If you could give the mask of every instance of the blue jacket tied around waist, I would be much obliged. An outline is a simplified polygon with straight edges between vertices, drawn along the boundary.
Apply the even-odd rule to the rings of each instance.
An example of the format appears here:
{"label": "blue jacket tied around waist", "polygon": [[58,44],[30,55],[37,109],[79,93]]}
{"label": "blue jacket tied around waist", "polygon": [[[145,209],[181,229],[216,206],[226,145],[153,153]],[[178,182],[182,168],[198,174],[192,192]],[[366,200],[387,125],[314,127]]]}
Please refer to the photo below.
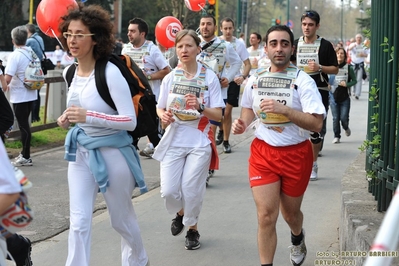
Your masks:
{"label": "blue jacket tied around waist", "polygon": [[104,159],[99,149],[102,147],[109,147],[118,148],[124,157],[135,179],[136,187],[139,187],[141,193],[149,192],[144,180],[144,176],[141,167],[139,157],[136,150],[132,144],[132,140],[125,130],[119,133],[111,135],[94,137],[90,137],[85,134],[84,130],[77,126],[75,126],[68,131],[65,141],[65,154],[64,159],[68,161],[76,161],[77,142],[78,143],[89,151],[89,167],[97,183],[101,192],[105,193],[109,183],[108,176],[108,172],[105,165]]}

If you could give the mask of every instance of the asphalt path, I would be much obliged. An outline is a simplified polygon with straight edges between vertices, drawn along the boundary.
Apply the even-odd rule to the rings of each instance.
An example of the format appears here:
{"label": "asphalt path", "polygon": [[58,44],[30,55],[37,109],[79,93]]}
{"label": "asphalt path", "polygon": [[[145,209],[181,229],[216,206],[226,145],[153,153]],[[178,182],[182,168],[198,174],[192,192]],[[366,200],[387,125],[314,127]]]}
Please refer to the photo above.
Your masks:
{"label": "asphalt path", "polygon": [[[137,214],[144,243],[152,266],[187,265],[235,265],[240,266],[259,265],[256,237],[257,231],[256,211],[247,177],[247,160],[249,156],[249,146],[253,138],[251,129],[247,134],[231,136],[232,154],[222,154],[222,146],[218,147],[220,155],[221,168],[210,181],[200,218],[199,225],[201,248],[195,251],[185,251],[184,246],[184,234],[172,238],[170,231],[171,216],[166,212],[159,191],[159,162],[143,157],[141,161],[147,184],[151,191],[143,195],[139,195],[139,191],[134,191],[133,203]],[[308,256],[304,265],[314,265],[316,259],[330,259],[331,252],[339,252],[339,229],[341,190],[341,179],[346,169],[360,153],[359,149],[366,137],[367,115],[367,94],[368,82],[363,87],[363,93],[359,101],[352,98],[350,118],[351,137],[346,137],[344,133],[339,144],[332,144],[333,139],[331,114],[328,115],[327,132],[322,155],[318,160],[319,166],[319,180],[310,182],[303,201],[304,224]],[[29,192],[29,197],[36,219],[21,234],[30,238],[33,242],[32,258],[35,265],[41,266],[52,265],[64,265],[67,254],[67,239],[69,220],[68,189],[67,182],[67,162],[63,160],[63,147],[31,155],[35,166],[22,168],[34,185]],[[102,195],[98,194],[93,221],[92,258],[91,265],[120,265],[120,239],[110,226],[105,204]],[[289,265],[290,231],[280,215],[277,226],[278,242],[274,265]],[[233,108],[233,119],[239,116],[240,108]],[[139,142],[140,147],[145,147],[145,138]]]}

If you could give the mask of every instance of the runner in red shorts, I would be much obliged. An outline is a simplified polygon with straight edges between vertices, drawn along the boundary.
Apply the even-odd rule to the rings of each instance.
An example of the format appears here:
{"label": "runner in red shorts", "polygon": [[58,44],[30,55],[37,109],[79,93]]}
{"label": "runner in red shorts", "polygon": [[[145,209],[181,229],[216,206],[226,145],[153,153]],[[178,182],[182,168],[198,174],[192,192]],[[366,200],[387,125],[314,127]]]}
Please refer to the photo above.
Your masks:
{"label": "runner in red shorts", "polygon": [[258,250],[262,266],[272,266],[277,243],[276,224],[280,207],[281,212],[291,231],[292,245],[290,255],[292,265],[302,265],[306,257],[306,248],[303,230],[303,214],[300,209],[304,193],[307,187],[312,167],[313,157],[311,144],[309,141],[310,131],[320,132],[326,113],[318,89],[313,79],[290,63],[290,57],[294,49],[293,45],[294,39],[292,32],[287,26],[278,25],[270,28],[266,35],[266,50],[271,61],[271,67],[266,69],[260,67],[255,74],[251,76],[244,90],[241,103],[242,109],[240,117],[233,122],[232,129],[233,134],[241,134],[247,129],[256,116],[258,124],[255,133],[255,138],[251,146],[251,154],[249,160],[249,180],[257,210],[258,220]]}

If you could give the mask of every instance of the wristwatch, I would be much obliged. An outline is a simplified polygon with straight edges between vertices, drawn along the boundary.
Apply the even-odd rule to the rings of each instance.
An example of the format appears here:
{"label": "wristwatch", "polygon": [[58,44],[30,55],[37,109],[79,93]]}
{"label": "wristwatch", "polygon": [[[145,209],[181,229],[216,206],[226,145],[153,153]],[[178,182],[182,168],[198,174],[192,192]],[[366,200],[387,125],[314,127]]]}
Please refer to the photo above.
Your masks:
{"label": "wristwatch", "polygon": [[151,75],[147,75],[147,79],[150,80],[152,79]]}
{"label": "wristwatch", "polygon": [[322,65],[319,64],[319,72],[322,72]]}
{"label": "wristwatch", "polygon": [[205,109],[205,105],[201,103],[200,105],[199,103],[199,109],[196,110],[201,114]]}

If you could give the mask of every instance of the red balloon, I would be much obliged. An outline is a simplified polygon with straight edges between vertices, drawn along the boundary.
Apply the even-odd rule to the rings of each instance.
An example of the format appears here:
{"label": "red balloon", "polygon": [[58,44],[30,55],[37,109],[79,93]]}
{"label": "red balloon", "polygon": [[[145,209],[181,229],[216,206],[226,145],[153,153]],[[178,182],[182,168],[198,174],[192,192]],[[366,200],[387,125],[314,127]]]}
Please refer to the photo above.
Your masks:
{"label": "red balloon", "polygon": [[60,22],[60,18],[65,15],[66,15],[69,9],[73,9],[78,8],[78,3],[74,0],[42,0],[39,4],[36,13],[36,20],[39,27],[41,31],[45,34],[50,37],[55,37],[62,36],[58,29]]}
{"label": "red balloon", "polygon": [[189,10],[197,12],[202,10],[204,7],[206,3],[206,0],[185,0],[185,4],[186,6]]}
{"label": "red balloon", "polygon": [[171,48],[174,46],[175,42],[176,35],[178,31],[182,30],[182,25],[180,21],[176,18],[172,16],[166,16],[158,21],[155,28],[155,35],[159,43],[160,44],[166,48]]}

